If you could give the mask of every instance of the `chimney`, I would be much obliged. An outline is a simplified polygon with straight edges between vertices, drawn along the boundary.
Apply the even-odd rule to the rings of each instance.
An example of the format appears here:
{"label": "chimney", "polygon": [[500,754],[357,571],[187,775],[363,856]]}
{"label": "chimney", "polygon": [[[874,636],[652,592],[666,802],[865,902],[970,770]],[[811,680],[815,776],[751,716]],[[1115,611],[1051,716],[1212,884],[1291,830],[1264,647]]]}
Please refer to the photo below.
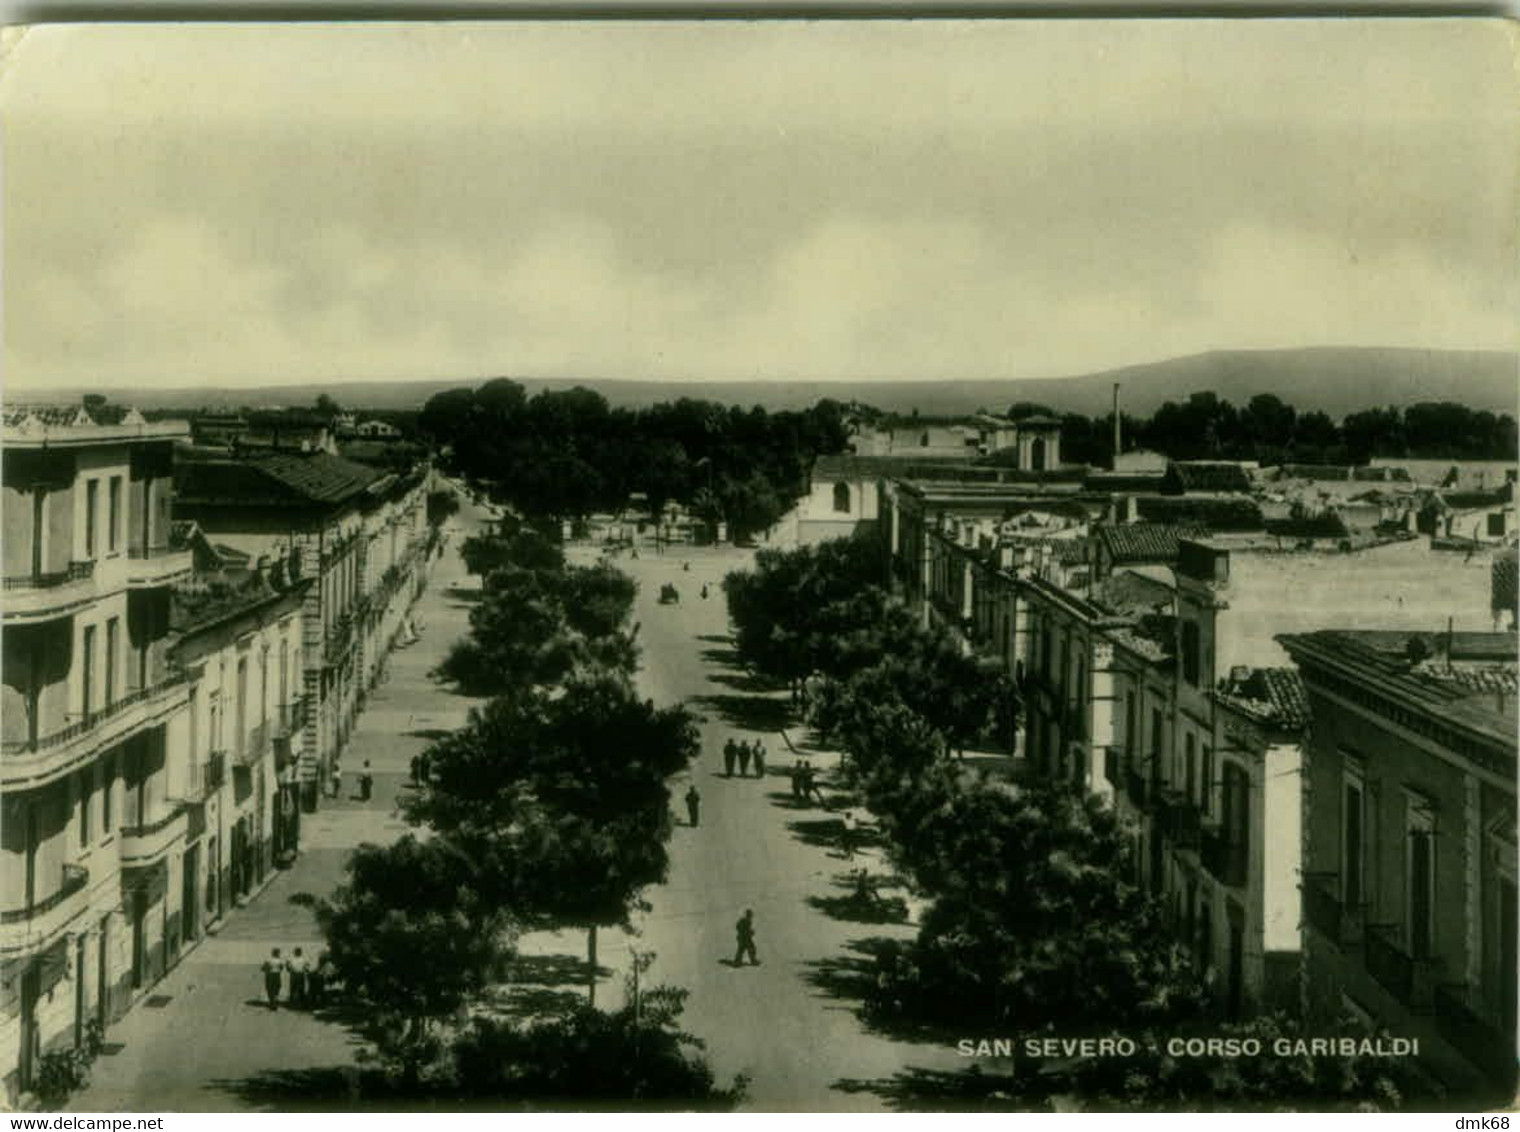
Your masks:
{"label": "chimney", "polygon": [[1123,498],[1123,511],[1122,522],[1127,525],[1137,523],[1140,518],[1137,496],[1128,495]]}
{"label": "chimney", "polygon": [[1113,386],[1113,453],[1112,468],[1117,471],[1119,458],[1122,450],[1121,445],[1120,392],[1120,384],[1116,382]]}

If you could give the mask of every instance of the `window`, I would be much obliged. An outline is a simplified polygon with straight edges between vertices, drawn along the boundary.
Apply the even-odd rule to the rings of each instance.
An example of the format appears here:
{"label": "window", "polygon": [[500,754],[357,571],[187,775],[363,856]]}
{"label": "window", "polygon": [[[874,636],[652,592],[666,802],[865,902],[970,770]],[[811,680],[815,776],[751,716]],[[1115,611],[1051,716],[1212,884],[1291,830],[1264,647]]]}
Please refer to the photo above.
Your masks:
{"label": "window", "polygon": [[95,558],[98,518],[98,493],[99,483],[98,479],[89,479],[86,484],[85,548],[86,559]]}
{"label": "window", "polygon": [[1223,782],[1223,802],[1221,820],[1227,844],[1242,859],[1249,841],[1249,779],[1245,769],[1233,762],[1227,762],[1224,769]]}
{"label": "window", "polygon": [[1164,723],[1162,711],[1158,708],[1153,708],[1152,715],[1152,731],[1150,752],[1153,766],[1158,766],[1162,755],[1164,732]]}
{"label": "window", "polygon": [[1190,685],[1198,686],[1200,678],[1200,646],[1199,627],[1196,621],[1186,620],[1181,623],[1182,661],[1184,678]]}
{"label": "window", "polygon": [[95,675],[96,627],[92,625],[84,628],[81,662],[82,668],[82,695],[81,712],[84,719],[88,721],[94,709]]}
{"label": "window", "polygon": [[91,844],[91,815],[92,785],[90,777],[93,773],[93,767],[77,774],[77,783],[79,794],[79,823],[78,832],[79,846],[82,851]]}
{"label": "window", "polygon": [[1190,733],[1185,736],[1184,779],[1183,785],[1185,798],[1190,803],[1195,802],[1196,792],[1196,761],[1195,736]]}
{"label": "window", "polygon": [[833,508],[835,512],[844,513],[849,513],[851,509],[850,496],[850,490],[847,483],[841,482],[835,484],[833,488]]}
{"label": "window", "polygon": [[1346,774],[1343,785],[1341,869],[1342,873],[1342,903],[1350,908],[1364,903],[1364,853],[1365,803],[1363,782],[1359,774]]}
{"label": "window", "polygon": [[102,823],[103,835],[109,835],[114,830],[113,813],[114,791],[116,774],[115,755],[110,755],[103,764],[102,779]]}
{"label": "window", "polygon": [[1202,779],[1200,785],[1200,809],[1205,816],[1211,813],[1211,800],[1214,772],[1214,754],[1212,748],[1209,744],[1204,744],[1202,751]]}
{"label": "window", "polygon": [[1411,956],[1416,959],[1428,959],[1433,951],[1435,864],[1435,846],[1434,813],[1429,802],[1412,793],[1406,795],[1406,822],[1407,844],[1406,871],[1406,900],[1408,943]]}
{"label": "window", "polygon": [[120,640],[120,619],[116,617],[109,618],[106,625],[105,668],[103,686],[103,705],[109,707],[114,702],[116,694],[116,680],[117,658]]}
{"label": "window", "polygon": [[113,553],[119,549],[121,521],[122,477],[114,476],[109,479],[108,498],[108,550]]}
{"label": "window", "polygon": [[928,432],[923,432],[920,437],[919,442],[920,447],[928,447],[930,438]]}

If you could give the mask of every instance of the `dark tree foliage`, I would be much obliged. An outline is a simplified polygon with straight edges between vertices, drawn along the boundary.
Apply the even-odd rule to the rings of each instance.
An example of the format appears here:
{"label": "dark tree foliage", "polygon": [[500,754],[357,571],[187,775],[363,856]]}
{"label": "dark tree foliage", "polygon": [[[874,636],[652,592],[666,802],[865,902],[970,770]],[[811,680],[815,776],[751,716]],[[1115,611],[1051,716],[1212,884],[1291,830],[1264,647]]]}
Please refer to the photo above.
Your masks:
{"label": "dark tree foliage", "polygon": [[527,396],[517,383],[497,378],[475,391],[453,390],[433,396],[419,415],[418,425],[439,448],[444,467],[490,487],[493,494],[529,517],[578,518],[597,510],[620,512],[633,492],[643,492],[655,511],[671,500],[693,505],[701,497],[709,511],[743,533],[772,525],[805,490],[807,472],[815,456],[842,451],[848,439],[842,405],[825,399],[807,411],[768,413],[758,407],[748,410],[685,398],[636,410],[610,408],[599,394],[580,388]]}
{"label": "dark tree foliage", "polygon": [[687,991],[659,985],[633,996],[616,1012],[606,1013],[582,1005],[563,1016],[523,1025],[507,1020],[477,1017],[454,1041],[450,1052],[459,1093],[472,1097],[566,1105],[579,1109],[651,1105],[719,1111],[729,1110],[744,1096],[743,1078],[727,1089],[720,1088],[701,1054],[703,1042],[678,1027]]}
{"label": "dark tree foliage", "polygon": [[428,751],[429,774],[421,789],[404,803],[409,821],[428,824],[477,863],[480,889],[527,920],[589,928],[593,973],[596,926],[627,923],[644,887],[664,879],[668,866],[667,843],[671,830],[668,778],[685,768],[700,746],[695,725],[683,706],[661,709],[637,698],[627,680],[602,671],[572,678],[557,696],[527,694],[500,696],[472,714],[468,725],[436,743]]}
{"label": "dark tree foliage", "polygon": [[796,690],[807,676],[837,659],[838,637],[858,625],[854,616],[867,616],[881,604],[861,605],[862,594],[882,579],[883,567],[879,545],[869,536],[833,540],[789,551],[760,550],[754,570],[730,572],[723,584],[737,648],[744,661],[759,673],[787,683]]}
{"label": "dark tree foliage", "polygon": [[510,954],[510,922],[495,901],[481,898],[478,869],[444,841],[420,841],[409,835],[388,846],[361,845],[346,864],[346,881],[317,910],[329,953],[345,994],[365,1007],[366,1031],[386,1063],[410,1078],[437,1053],[433,1025],[451,1016],[489,982]]}
{"label": "dark tree foliage", "polygon": [[440,526],[460,510],[460,504],[456,493],[451,490],[443,489],[429,492],[426,501],[427,518],[430,525]]}

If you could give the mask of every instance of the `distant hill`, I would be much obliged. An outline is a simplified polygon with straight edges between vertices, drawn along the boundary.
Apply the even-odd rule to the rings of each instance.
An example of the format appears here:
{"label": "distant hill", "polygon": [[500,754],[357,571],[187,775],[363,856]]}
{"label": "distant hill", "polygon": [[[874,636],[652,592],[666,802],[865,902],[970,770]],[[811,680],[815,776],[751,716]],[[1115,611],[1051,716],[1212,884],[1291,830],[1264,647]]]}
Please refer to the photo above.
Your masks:
{"label": "distant hill", "polygon": [[[1301,411],[1322,410],[1336,419],[1363,408],[1450,399],[1474,409],[1515,413],[1520,377],[1520,355],[1508,352],[1327,347],[1288,350],[1216,351],[1084,375],[1035,379],[944,381],[772,382],[640,381],[593,378],[551,380],[515,377],[529,393],[581,385],[600,391],[612,405],[641,405],[687,397],[773,409],[806,407],[822,397],[858,401],[891,411],[957,415],[983,408],[1002,411],[1015,401],[1037,401],[1060,411],[1100,415],[1110,410],[1113,383],[1120,382],[1123,411],[1146,416],[1166,400],[1183,400],[1192,392],[1211,390],[1232,403],[1242,404],[1258,393],[1271,392]],[[326,391],[346,408],[388,410],[416,408],[440,390],[481,385],[482,379],[335,383],[324,386],[232,386],[186,390],[144,390],[54,389],[47,400],[75,400],[94,390],[146,409],[173,407],[267,407],[309,403],[318,391]]]}

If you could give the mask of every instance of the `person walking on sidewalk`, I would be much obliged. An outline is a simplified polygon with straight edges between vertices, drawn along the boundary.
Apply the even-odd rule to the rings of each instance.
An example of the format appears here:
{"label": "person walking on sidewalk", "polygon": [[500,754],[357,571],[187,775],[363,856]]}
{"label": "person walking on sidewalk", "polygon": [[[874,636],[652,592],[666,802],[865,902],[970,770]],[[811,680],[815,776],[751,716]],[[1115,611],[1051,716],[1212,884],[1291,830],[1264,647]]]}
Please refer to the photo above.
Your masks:
{"label": "person walking on sidewalk", "polygon": [[842,820],[843,829],[841,839],[841,847],[847,860],[853,860],[855,855],[855,847],[857,828],[857,824],[853,811],[846,811]]}
{"label": "person walking on sidewalk", "polygon": [[341,797],[342,785],[342,769],[340,761],[334,760],[330,773],[330,797],[336,799]]}
{"label": "person walking on sidewalk", "polygon": [[700,794],[693,783],[684,796],[689,818],[689,825],[694,828],[698,826],[699,820]]}
{"label": "person walking on sidewalk", "polygon": [[373,776],[370,770],[370,761],[365,759],[359,778],[360,800],[366,802],[371,799],[373,786]]}
{"label": "person walking on sidewalk", "polygon": [[754,936],[754,915],[752,909],[746,909],[743,915],[735,924],[737,947],[733,966],[743,966],[746,954],[753,965],[759,965]]}
{"label": "person walking on sidewalk", "polygon": [[281,949],[273,948],[270,956],[260,965],[263,975],[265,992],[269,1009],[273,1011],[277,1011],[285,965],[281,958]]}
{"label": "person walking on sidewalk", "polygon": [[302,948],[296,947],[287,965],[289,973],[289,1001],[293,1009],[305,1009],[308,1004],[310,966],[309,962],[304,956]]}
{"label": "person walking on sidewalk", "polygon": [[754,747],[754,759],[756,778],[764,778],[766,771],[766,749],[763,741],[756,741]]}
{"label": "person walking on sidewalk", "polygon": [[740,777],[748,777],[750,761],[751,761],[751,749],[748,741],[739,741],[737,750],[739,765]]}
{"label": "person walking on sidewalk", "polygon": [[723,749],[725,776],[729,778],[733,777],[737,755],[737,747],[734,739],[730,736],[725,743]]}

